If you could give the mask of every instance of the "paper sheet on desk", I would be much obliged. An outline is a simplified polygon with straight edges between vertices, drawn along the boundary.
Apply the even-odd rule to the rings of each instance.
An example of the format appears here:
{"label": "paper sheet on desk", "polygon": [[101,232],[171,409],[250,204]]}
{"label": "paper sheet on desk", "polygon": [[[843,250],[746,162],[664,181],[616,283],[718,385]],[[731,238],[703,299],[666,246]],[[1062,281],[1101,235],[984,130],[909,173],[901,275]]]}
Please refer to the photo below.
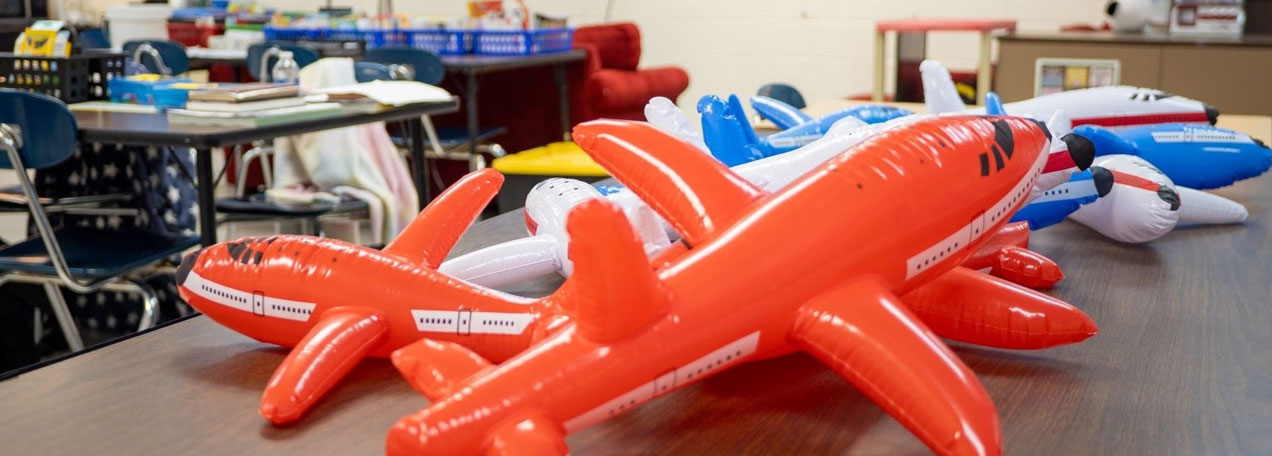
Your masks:
{"label": "paper sheet on desk", "polygon": [[382,104],[397,106],[415,103],[442,101],[449,101],[453,96],[442,88],[414,81],[371,81],[373,82],[317,89],[310,92],[312,94],[324,94],[332,101],[368,98]]}

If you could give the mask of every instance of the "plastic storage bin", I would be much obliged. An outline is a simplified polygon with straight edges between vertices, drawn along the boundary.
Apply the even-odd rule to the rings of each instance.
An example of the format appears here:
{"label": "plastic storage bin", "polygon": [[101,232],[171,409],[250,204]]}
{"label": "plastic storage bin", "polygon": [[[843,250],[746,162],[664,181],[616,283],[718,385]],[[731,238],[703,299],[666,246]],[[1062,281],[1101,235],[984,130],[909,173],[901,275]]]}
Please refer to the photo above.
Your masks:
{"label": "plastic storage bin", "polygon": [[563,28],[559,29],[546,29],[525,31],[517,30],[486,30],[474,32],[474,53],[488,55],[527,55],[568,51],[572,46],[573,29]]}
{"label": "plastic storage bin", "polygon": [[346,41],[361,41],[365,43],[365,48],[369,49],[382,47],[403,45],[404,43],[399,32],[395,30],[327,30],[325,39],[329,40]]}
{"label": "plastic storage bin", "polygon": [[278,27],[264,26],[263,30],[266,40],[320,40],[326,38],[326,30],[315,28],[300,28]]}
{"label": "plastic storage bin", "polygon": [[473,33],[465,30],[408,29],[402,31],[403,44],[410,47],[427,50],[442,55],[455,55],[472,53]]}
{"label": "plastic storage bin", "polygon": [[225,31],[223,24],[217,23],[212,28],[196,26],[194,23],[186,22],[167,22],[167,26],[168,37],[172,40],[179,42],[183,45],[189,47],[207,47],[208,37],[216,35],[222,35]]}
{"label": "plastic storage bin", "polygon": [[171,8],[165,5],[134,5],[130,6],[120,6],[107,8],[105,12],[106,19],[109,23],[109,35],[111,40],[112,48],[118,52],[127,41],[142,39],[163,39],[168,36],[166,24],[171,14]]}
{"label": "plastic storage bin", "polygon": [[191,79],[181,78],[175,78],[155,80],[144,80],[119,77],[108,81],[111,102],[152,105],[162,108],[176,107],[177,108],[185,106],[188,90],[171,88],[172,84],[191,83]]}
{"label": "plastic storage bin", "polygon": [[0,88],[9,88],[50,95],[67,103],[104,99],[109,97],[108,84],[110,80],[123,77],[124,71],[124,55],[116,53],[88,53],[61,58],[21,56],[6,53],[0,55]]}

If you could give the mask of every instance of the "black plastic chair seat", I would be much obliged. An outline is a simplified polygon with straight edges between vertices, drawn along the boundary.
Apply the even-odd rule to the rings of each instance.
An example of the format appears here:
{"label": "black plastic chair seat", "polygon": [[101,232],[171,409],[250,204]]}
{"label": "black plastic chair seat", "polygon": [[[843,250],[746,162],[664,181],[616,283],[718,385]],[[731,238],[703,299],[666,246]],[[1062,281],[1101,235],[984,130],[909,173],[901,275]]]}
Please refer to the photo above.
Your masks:
{"label": "black plastic chair seat", "polygon": [[[460,147],[468,144],[467,129],[460,127],[442,127],[436,129],[439,142],[443,149],[448,150]],[[494,127],[490,128],[480,129],[477,138],[479,143],[484,143],[495,137],[503,134],[507,132],[506,127]],[[393,137],[392,139],[396,146],[402,148],[406,148],[406,141],[404,137]]]}
{"label": "black plastic chair seat", "polygon": [[[55,230],[55,236],[65,256],[70,273],[76,278],[91,279],[120,276],[138,268],[157,262],[165,258],[182,252],[198,244],[200,240],[198,236],[184,236],[149,233],[141,231],[108,231],[91,228],[74,227]],[[25,272],[54,277],[56,272],[42,239],[33,237],[21,242],[0,249],[0,270]]]}
{"label": "black plastic chair seat", "polygon": [[[68,205],[93,204],[101,205],[127,202],[131,200],[131,195],[120,193],[116,194],[96,195],[75,197],[57,198],[42,197],[38,198],[39,203],[47,208],[51,206]],[[0,211],[27,211],[27,197],[19,185],[0,188]]]}
{"label": "black plastic chair seat", "polygon": [[265,218],[311,218],[333,213],[345,213],[363,211],[368,209],[367,203],[361,200],[343,201],[338,203],[322,202],[303,204],[282,204],[265,199],[263,194],[256,194],[245,199],[235,198],[226,198],[216,201],[216,208],[217,212],[241,218],[243,216]]}

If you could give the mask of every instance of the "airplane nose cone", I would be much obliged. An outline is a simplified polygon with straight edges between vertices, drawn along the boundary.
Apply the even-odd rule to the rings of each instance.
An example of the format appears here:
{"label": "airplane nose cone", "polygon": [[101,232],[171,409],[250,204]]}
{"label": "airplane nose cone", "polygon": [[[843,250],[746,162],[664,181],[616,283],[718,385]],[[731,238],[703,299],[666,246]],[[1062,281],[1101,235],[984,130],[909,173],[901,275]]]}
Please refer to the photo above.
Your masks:
{"label": "airplane nose cone", "polygon": [[1157,191],[1158,196],[1164,201],[1168,202],[1172,211],[1178,210],[1180,206],[1180,198],[1177,192],[1165,186],[1160,186]]}
{"label": "airplane nose cone", "polygon": [[1094,143],[1089,139],[1081,135],[1070,133],[1065,135],[1060,139],[1066,143],[1070,155],[1073,161],[1077,166],[1079,170],[1086,170],[1093,162],[1096,153]]}
{"label": "airplane nose cone", "polygon": [[1211,125],[1215,125],[1217,123],[1217,119],[1220,114],[1218,109],[1211,105],[1207,104],[1205,107],[1205,112],[1209,122]]}
{"label": "airplane nose cone", "polygon": [[203,250],[202,248],[184,255],[176,271],[176,283],[179,287],[183,284]]}
{"label": "airplane nose cone", "polygon": [[1090,169],[1097,191],[1098,197],[1104,197],[1110,192],[1115,182],[1113,174],[1103,167],[1093,166]]}

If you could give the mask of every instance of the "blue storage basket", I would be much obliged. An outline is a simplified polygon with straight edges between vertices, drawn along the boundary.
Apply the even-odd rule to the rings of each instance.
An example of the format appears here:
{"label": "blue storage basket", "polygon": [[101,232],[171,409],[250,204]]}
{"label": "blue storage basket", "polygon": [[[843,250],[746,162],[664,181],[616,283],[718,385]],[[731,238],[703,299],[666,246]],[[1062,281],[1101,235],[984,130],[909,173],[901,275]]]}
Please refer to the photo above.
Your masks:
{"label": "blue storage basket", "polygon": [[343,29],[327,30],[325,38],[330,40],[347,41],[361,41],[366,43],[366,49],[404,45],[405,41],[402,37],[402,32],[395,30],[363,30]]}
{"label": "blue storage basket", "polygon": [[427,50],[440,55],[453,55],[466,54],[472,52],[473,33],[465,30],[414,29],[402,30],[404,45],[414,48]]}
{"label": "blue storage basket", "polygon": [[325,39],[327,31],[323,29],[315,28],[294,28],[265,26],[263,30],[266,40],[303,40],[307,39],[314,40]]}
{"label": "blue storage basket", "polygon": [[488,55],[528,55],[569,51],[572,47],[572,41],[573,29],[567,28],[545,29],[524,31],[520,30],[484,30],[474,32],[474,53]]}

